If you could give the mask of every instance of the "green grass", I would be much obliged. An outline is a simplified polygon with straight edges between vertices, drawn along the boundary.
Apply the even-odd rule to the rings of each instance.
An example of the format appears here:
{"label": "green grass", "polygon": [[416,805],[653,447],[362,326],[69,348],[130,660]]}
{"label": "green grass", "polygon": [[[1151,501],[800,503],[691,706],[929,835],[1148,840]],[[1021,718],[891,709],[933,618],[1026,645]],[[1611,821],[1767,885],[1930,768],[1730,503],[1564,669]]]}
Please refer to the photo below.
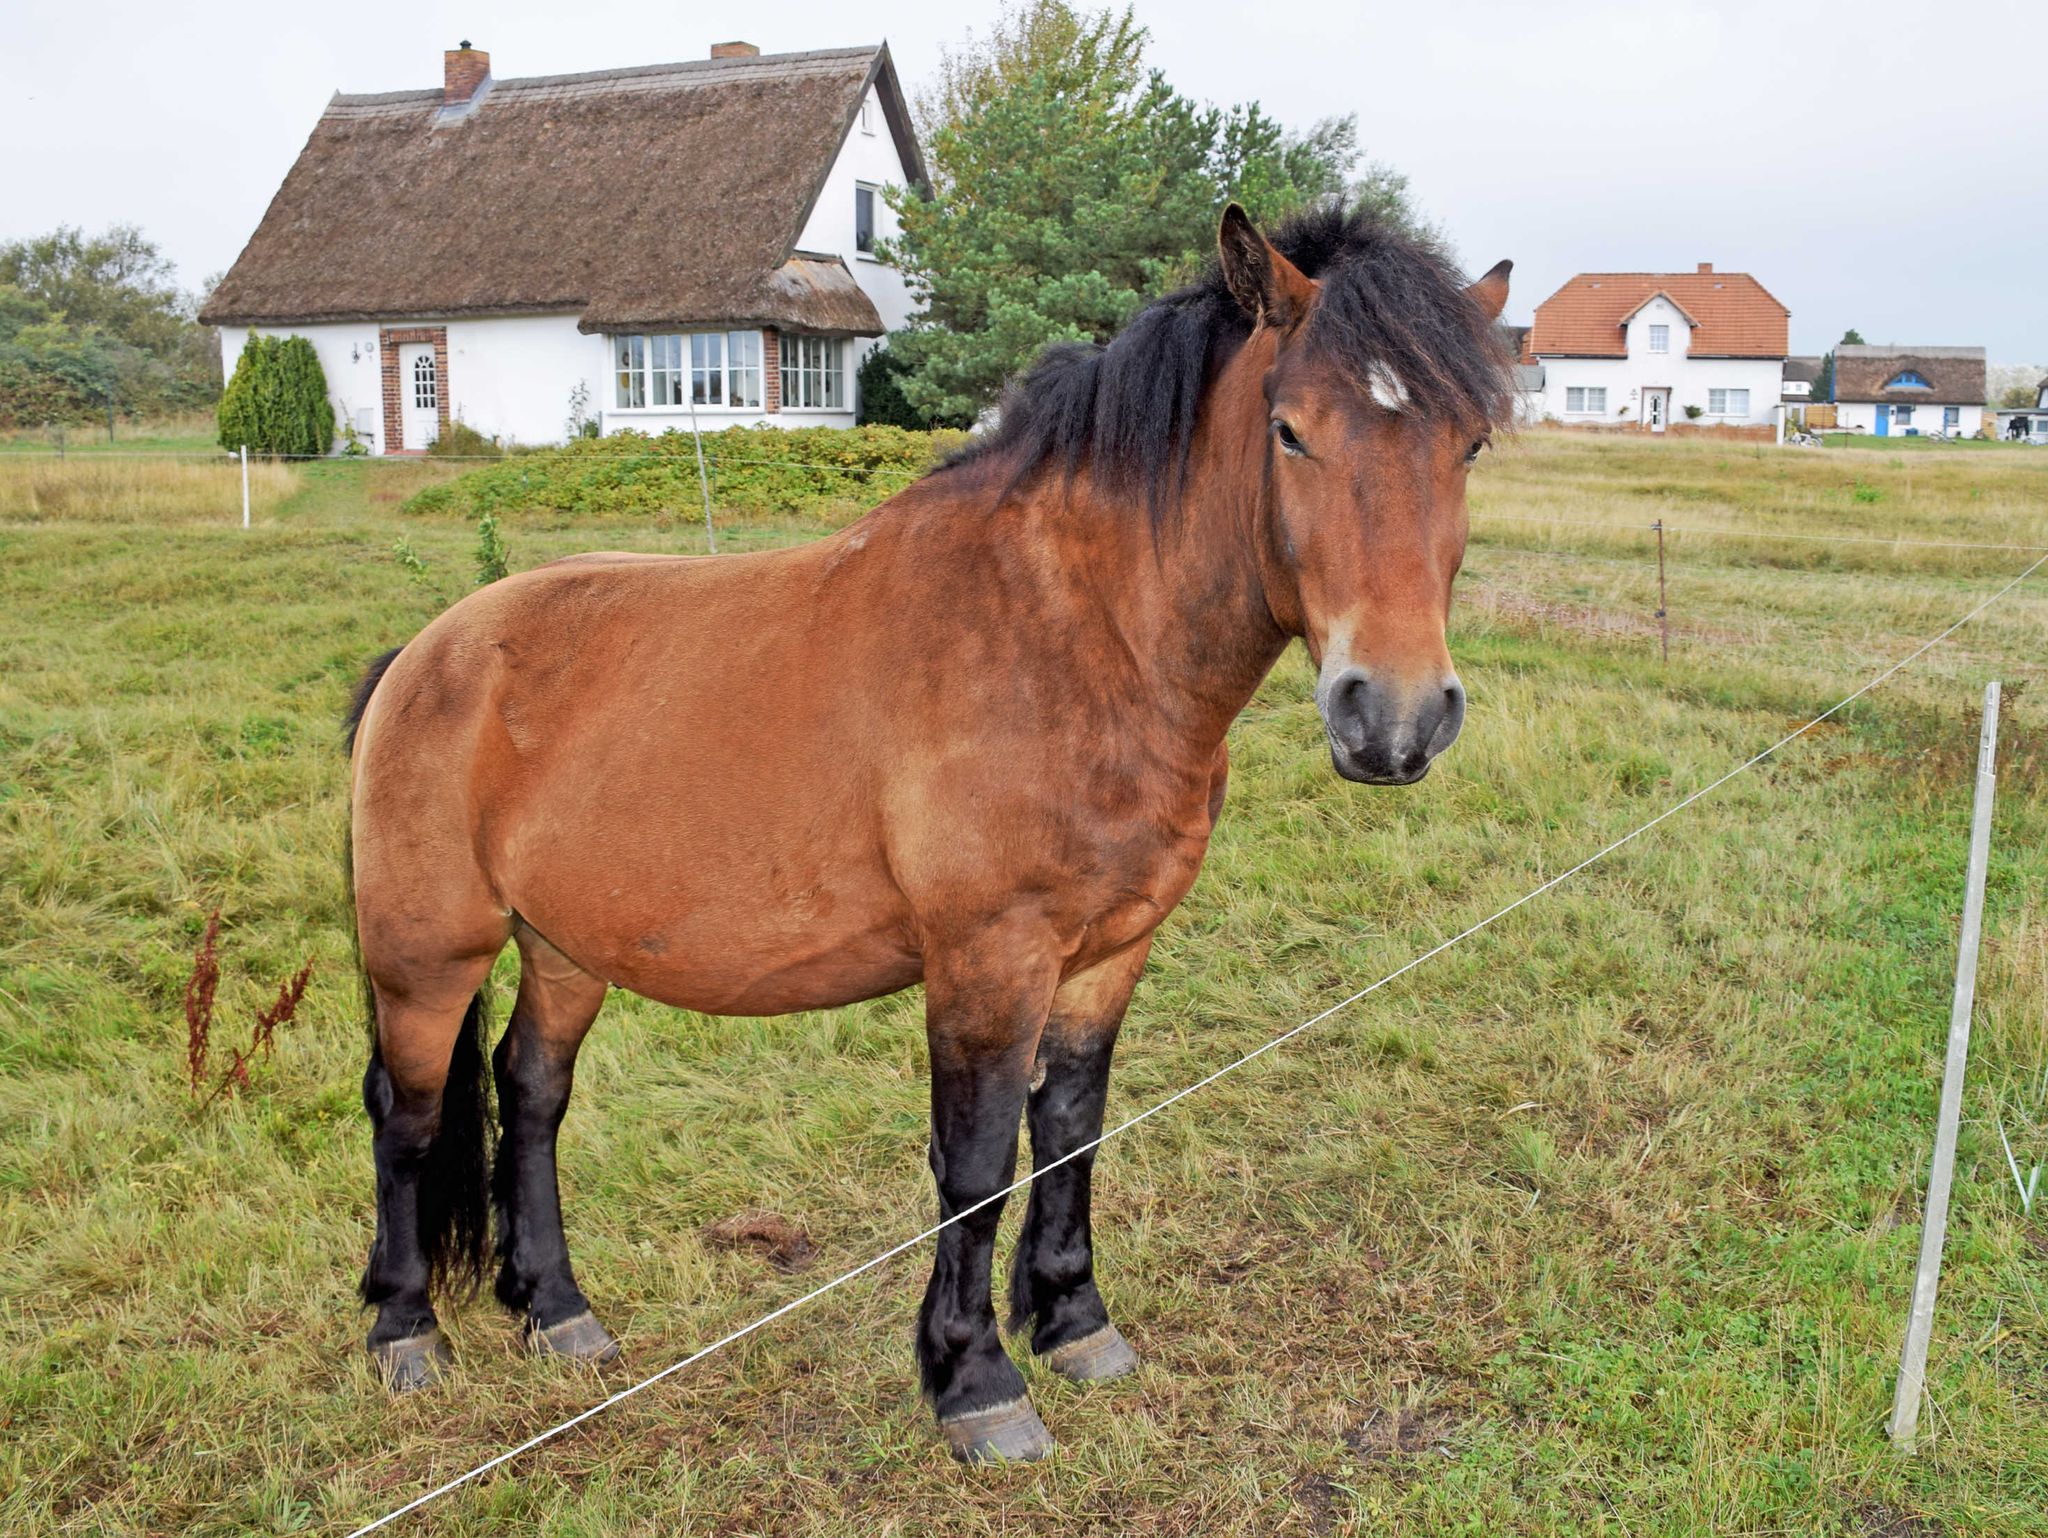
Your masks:
{"label": "green grass", "polygon": [[[2022,1219],[1991,1117],[2001,1116],[2023,1159],[2048,1157],[2047,576],[1830,724],[1556,891],[1106,1149],[1097,1174],[1100,1275],[1114,1314],[1148,1361],[1136,1380],[1083,1392],[1026,1368],[1062,1452],[1049,1466],[968,1473],[948,1461],[917,1398],[908,1340],[926,1262],[905,1256],[399,1526],[438,1533],[2022,1533],[2048,1531],[2048,1228]],[[341,913],[339,707],[366,657],[412,633],[472,580],[475,527],[397,510],[446,466],[310,465],[255,527],[86,515],[0,522],[0,1529],[13,1533],[346,1531],[892,1244],[930,1221],[918,997],[769,1021],[707,1019],[615,995],[585,1051],[561,1154],[569,1230],[584,1283],[629,1354],[605,1376],[521,1359],[513,1326],[485,1301],[445,1310],[460,1370],[441,1392],[392,1405],[373,1382],[351,1289],[370,1235],[369,1137],[356,1097],[364,1050]],[[1530,436],[1484,465],[1452,644],[1473,701],[1466,736],[1423,786],[1389,793],[1341,784],[1329,772],[1300,654],[1287,657],[1234,732],[1231,796],[1202,881],[1163,932],[1120,1049],[1111,1117],[1147,1106],[1529,889],[1804,721],[2010,579],[2027,555],[1789,542],[1789,529],[2048,544],[2048,459],[1814,454]],[[1979,690],[1991,675],[2009,684],[1980,1003],[1921,1457],[1898,1458],[1881,1436],[1905,1313],[1954,957]],[[223,910],[222,1041],[309,955],[314,989],[250,1096],[195,1113],[184,1085],[180,991],[207,912]],[[701,549],[689,510],[590,523],[502,514],[515,569],[581,548]],[[704,1226],[748,1206],[785,1214],[820,1251],[800,1276],[706,1243]],[[1640,525],[1656,518],[1760,536],[1671,539],[1672,663],[1657,663],[1654,570]],[[721,550],[810,538],[819,524],[751,515],[721,527]],[[426,567],[411,578],[389,549],[402,533]]]}
{"label": "green grass", "polygon": [[2014,450],[2031,446],[2002,439],[1973,437],[1938,439],[1930,436],[1897,434],[1882,436],[1829,431],[1818,434],[1824,439],[1823,446],[1833,448],[1845,447],[1886,451],[1902,449],[1911,451],[1958,448],[1977,450]]}

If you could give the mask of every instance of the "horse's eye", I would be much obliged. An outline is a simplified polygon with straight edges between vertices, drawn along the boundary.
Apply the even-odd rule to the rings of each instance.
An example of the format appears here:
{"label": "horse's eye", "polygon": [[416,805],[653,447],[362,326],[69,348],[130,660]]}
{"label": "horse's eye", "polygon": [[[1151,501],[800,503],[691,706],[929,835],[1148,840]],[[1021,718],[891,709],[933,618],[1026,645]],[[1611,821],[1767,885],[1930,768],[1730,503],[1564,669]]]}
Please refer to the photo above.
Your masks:
{"label": "horse's eye", "polygon": [[1299,456],[1305,454],[1305,448],[1289,424],[1285,420],[1275,419],[1273,423],[1274,430],[1283,451],[1291,455]]}
{"label": "horse's eye", "polygon": [[1486,445],[1483,440],[1473,442],[1465,457],[1465,462],[1468,466],[1474,464]]}

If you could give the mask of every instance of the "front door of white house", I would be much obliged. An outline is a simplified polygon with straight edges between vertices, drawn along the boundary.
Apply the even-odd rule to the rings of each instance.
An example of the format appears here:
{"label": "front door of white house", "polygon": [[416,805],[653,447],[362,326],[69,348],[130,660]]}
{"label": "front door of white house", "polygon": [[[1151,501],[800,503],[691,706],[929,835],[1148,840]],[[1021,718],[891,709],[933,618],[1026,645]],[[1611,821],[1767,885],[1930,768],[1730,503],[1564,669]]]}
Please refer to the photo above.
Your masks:
{"label": "front door of white house", "polygon": [[430,342],[403,344],[400,354],[400,386],[402,405],[402,447],[407,450],[424,450],[437,439],[439,430],[441,381],[438,376],[434,344]]}
{"label": "front door of white house", "polygon": [[1665,432],[1668,415],[1670,390],[1664,389],[1645,389],[1644,394],[1644,421],[1651,432],[1660,433]]}

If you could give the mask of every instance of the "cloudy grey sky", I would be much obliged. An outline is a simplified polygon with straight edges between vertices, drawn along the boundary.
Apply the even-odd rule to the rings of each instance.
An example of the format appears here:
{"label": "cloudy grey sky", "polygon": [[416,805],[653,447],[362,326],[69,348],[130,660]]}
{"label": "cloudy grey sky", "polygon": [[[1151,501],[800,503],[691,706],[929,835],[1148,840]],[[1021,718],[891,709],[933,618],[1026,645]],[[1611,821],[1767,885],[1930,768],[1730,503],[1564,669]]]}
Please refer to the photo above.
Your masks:
{"label": "cloudy grey sky", "polygon": [[[1409,174],[1417,197],[1475,271],[1506,255],[1516,260],[1514,318],[1579,270],[1689,270],[1698,260],[1753,273],[1791,309],[1794,350],[1818,352],[1853,324],[1871,341],[1986,345],[1994,361],[2048,362],[2048,39],[2038,5],[2011,0],[1932,8],[1923,0],[1866,0],[1826,7],[1730,1],[1396,4],[1302,0],[1252,5],[1138,0],[1157,63],[1184,92],[1220,103],[1256,98],[1289,124],[1355,111],[1368,152]],[[441,50],[468,36],[491,53],[500,78],[701,57],[712,40],[739,36],[774,52],[887,39],[911,88],[932,71],[941,46],[993,17],[997,0],[897,0],[885,7],[784,0],[774,6],[518,0],[490,5],[381,0],[302,8],[253,3],[65,5],[13,0],[0,37],[0,239],[70,224],[138,223],[163,243],[189,286],[232,262],[333,90],[389,90],[439,83]],[[717,218],[675,188],[679,216]]]}

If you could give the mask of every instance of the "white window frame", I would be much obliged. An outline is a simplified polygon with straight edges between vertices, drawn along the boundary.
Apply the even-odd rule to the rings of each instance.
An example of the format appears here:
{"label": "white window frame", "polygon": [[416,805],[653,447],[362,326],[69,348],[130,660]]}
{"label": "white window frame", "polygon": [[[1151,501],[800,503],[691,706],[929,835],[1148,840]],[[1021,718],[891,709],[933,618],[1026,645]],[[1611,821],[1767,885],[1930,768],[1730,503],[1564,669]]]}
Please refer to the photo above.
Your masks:
{"label": "white window frame", "polygon": [[1666,323],[1653,323],[1648,326],[1648,351],[1657,354],[1667,354],[1669,350],[1670,326]]}
{"label": "white window frame", "polygon": [[876,131],[873,120],[873,100],[871,96],[864,95],[860,105],[859,116],[859,126],[862,133],[872,136]]}
{"label": "white window frame", "polygon": [[[1750,413],[1749,401],[1750,391],[1745,387],[1711,387],[1708,393],[1708,415],[1720,417],[1736,417],[1747,418]],[[1740,398],[1739,408],[1733,404],[1736,397]]]}
{"label": "white window frame", "polygon": [[780,337],[779,351],[781,407],[782,411],[847,413],[853,410],[847,376],[848,348],[844,339],[783,331]]}
{"label": "white window frame", "polygon": [[763,410],[762,335],[758,330],[614,335],[611,339],[615,413],[688,412],[695,394],[697,410],[716,412],[757,412]]}
{"label": "white window frame", "polygon": [[[1603,386],[1567,386],[1566,391],[1566,411],[1568,415],[1605,415],[1607,410],[1606,400],[1607,388]],[[1579,405],[1571,404],[1574,396],[1578,397]]]}

